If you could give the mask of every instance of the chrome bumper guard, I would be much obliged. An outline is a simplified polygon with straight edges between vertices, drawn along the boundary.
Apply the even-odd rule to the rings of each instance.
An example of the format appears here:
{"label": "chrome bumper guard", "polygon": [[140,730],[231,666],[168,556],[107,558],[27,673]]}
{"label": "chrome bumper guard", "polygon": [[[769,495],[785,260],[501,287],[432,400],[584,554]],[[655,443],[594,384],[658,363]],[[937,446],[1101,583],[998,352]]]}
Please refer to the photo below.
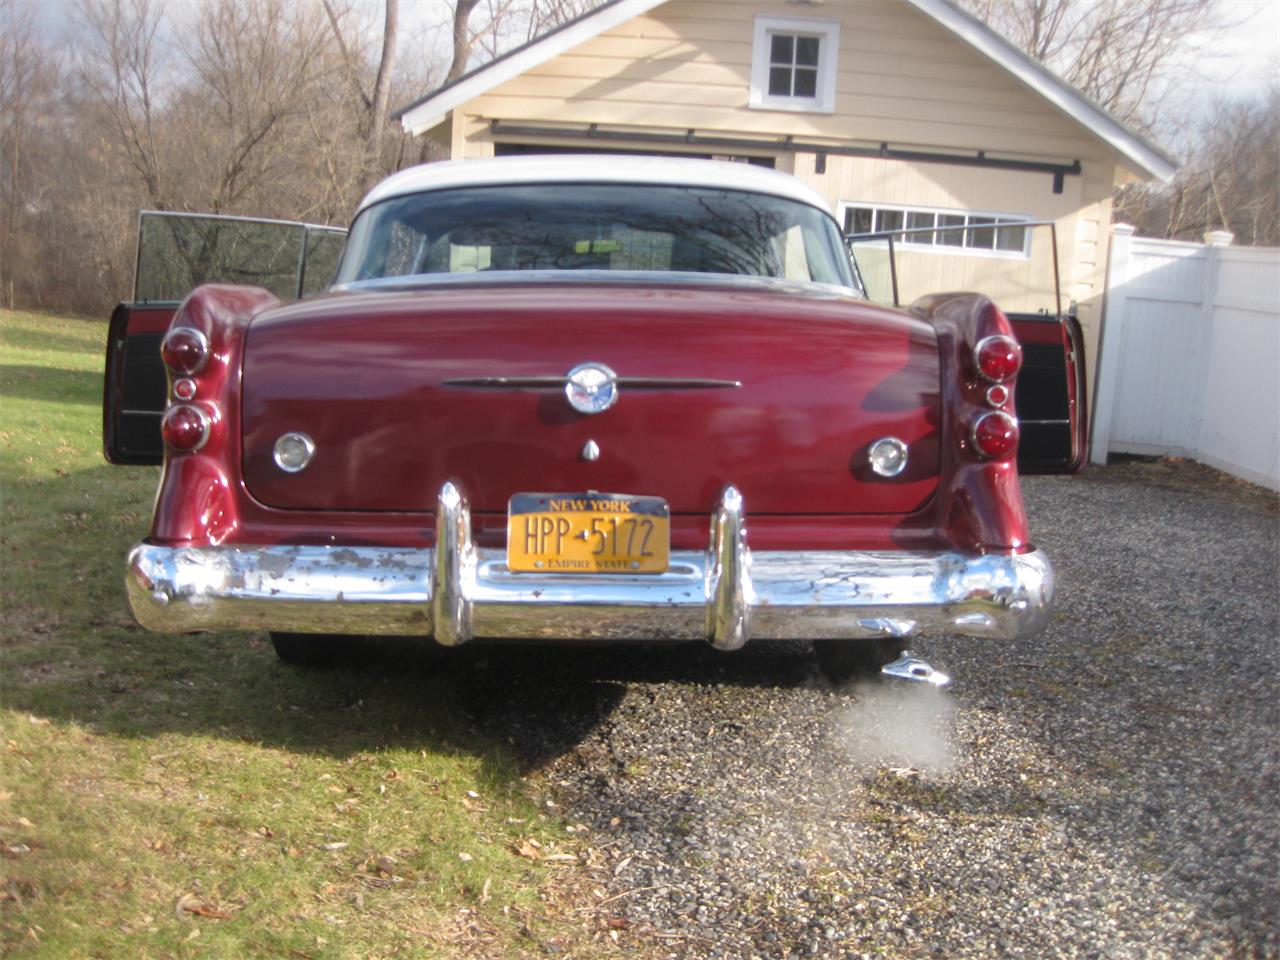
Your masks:
{"label": "chrome bumper guard", "polygon": [[955,552],[753,551],[747,545],[742,496],[728,487],[713,514],[707,551],[672,551],[668,571],[656,575],[511,573],[503,550],[479,549],[472,544],[470,510],[460,488],[447,482],[438,497],[435,549],[298,545],[181,547],[140,543],[129,554],[126,584],[131,608],[142,627],[161,632],[245,629],[336,634],[423,635],[451,647],[473,638],[704,641],[721,650],[739,649],[749,638],[776,639],[906,637],[918,632],[1010,639],[1036,632],[1046,623],[1053,594],[1053,574],[1048,559],[1038,550],[1016,555],[968,555]]}

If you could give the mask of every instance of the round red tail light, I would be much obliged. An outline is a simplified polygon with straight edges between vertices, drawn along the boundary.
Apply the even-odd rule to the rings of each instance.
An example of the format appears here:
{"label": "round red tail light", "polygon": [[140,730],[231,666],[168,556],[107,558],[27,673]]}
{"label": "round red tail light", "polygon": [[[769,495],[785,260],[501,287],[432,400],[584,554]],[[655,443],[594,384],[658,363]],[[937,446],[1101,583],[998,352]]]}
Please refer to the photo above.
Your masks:
{"label": "round red tail light", "polygon": [[163,339],[161,347],[162,358],[167,368],[175,374],[181,376],[191,375],[200,371],[208,361],[210,350],[207,339],[201,331],[190,327],[177,327],[169,331]]}
{"label": "round red tail light", "polygon": [[197,406],[190,404],[173,404],[165,411],[161,424],[161,430],[164,441],[172,448],[179,451],[191,451],[200,449],[208,439],[210,428],[209,416]]}
{"label": "round red tail light", "polygon": [[1000,410],[982,415],[974,424],[972,431],[972,440],[975,448],[981,457],[992,459],[1006,459],[1016,451],[1019,438],[1018,420]]}
{"label": "round red tail light", "polygon": [[1020,345],[1011,337],[1003,335],[985,337],[975,346],[975,363],[979,373],[986,380],[995,383],[1010,379],[1017,374],[1022,362],[1022,351]]}

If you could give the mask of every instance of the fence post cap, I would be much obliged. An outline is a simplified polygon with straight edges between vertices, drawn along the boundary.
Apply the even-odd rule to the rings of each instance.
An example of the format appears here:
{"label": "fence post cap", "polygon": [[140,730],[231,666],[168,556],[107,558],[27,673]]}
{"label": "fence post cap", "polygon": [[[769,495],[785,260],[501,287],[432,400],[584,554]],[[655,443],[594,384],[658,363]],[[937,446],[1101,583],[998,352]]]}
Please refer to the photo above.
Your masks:
{"label": "fence post cap", "polygon": [[1234,239],[1234,235],[1231,231],[1225,230],[1206,231],[1203,236],[1204,243],[1212,247],[1223,247],[1230,246]]}
{"label": "fence post cap", "polygon": [[1136,227],[1126,223],[1116,223],[1112,225],[1112,232],[1118,236],[1132,236],[1136,231]]}

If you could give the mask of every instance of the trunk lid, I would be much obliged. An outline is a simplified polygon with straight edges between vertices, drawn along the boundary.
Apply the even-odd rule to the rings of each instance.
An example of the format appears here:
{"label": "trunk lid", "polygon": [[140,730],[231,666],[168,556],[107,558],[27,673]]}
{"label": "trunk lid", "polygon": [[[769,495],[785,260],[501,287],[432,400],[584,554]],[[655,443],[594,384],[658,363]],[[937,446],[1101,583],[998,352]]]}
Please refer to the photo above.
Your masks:
{"label": "trunk lid", "polygon": [[[452,478],[467,491],[474,511],[502,512],[516,492],[611,492],[663,496],[674,513],[707,513],[727,483],[742,489],[750,514],[875,514],[912,512],[925,505],[938,484],[939,358],[932,328],[901,313],[815,290],[758,283],[640,285],[578,282],[448,285],[415,290],[334,294],[268,311],[249,327],[243,375],[243,473],[248,491],[263,504],[287,510],[431,511],[440,485]],[[458,386],[444,382],[458,379],[561,377],[588,360],[605,364],[623,378],[616,404],[601,414],[583,415],[572,410],[561,387]],[[867,447],[888,434],[908,442],[911,462],[903,475],[887,481],[866,468]],[[315,459],[299,474],[286,473],[273,462],[273,445],[287,431],[305,431],[316,443]],[[741,387],[627,386],[625,378],[739,381]],[[594,462],[582,457],[589,440],[601,451]]]}

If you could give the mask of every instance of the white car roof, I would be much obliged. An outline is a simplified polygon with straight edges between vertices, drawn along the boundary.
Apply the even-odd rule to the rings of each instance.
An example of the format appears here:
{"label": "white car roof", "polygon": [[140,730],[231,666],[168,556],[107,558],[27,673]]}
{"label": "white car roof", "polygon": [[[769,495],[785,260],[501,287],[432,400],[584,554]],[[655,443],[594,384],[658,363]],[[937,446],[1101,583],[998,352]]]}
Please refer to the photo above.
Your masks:
{"label": "white car roof", "polygon": [[357,211],[389,198],[436,190],[482,185],[513,185],[535,183],[591,183],[671,185],[734,190],[768,194],[804,203],[831,214],[826,202],[816,191],[792,176],[746,163],[665,157],[618,155],[556,155],[528,155],[429,163],[405,169],[381,181],[362,200]]}

